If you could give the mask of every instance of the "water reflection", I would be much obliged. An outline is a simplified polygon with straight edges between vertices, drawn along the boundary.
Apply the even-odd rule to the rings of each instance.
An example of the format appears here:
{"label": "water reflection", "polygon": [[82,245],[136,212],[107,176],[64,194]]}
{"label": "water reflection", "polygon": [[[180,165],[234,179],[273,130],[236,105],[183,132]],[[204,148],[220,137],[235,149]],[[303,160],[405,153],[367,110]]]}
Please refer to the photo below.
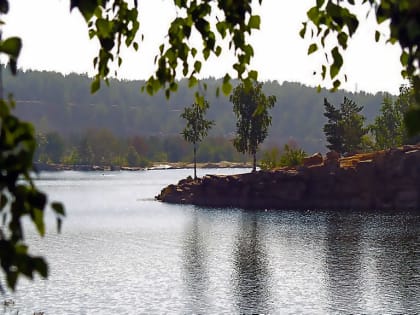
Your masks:
{"label": "water reflection", "polygon": [[238,311],[242,314],[247,313],[260,314],[269,312],[269,302],[270,298],[269,285],[268,281],[270,277],[269,273],[266,250],[258,222],[261,217],[259,213],[242,213],[235,251],[234,258],[234,276],[233,274],[234,283],[232,286],[236,291]]}
{"label": "water reflection", "polygon": [[[347,218],[341,215],[333,213],[328,216],[326,222],[326,239],[325,244],[326,248],[325,259],[326,268],[325,273],[326,279],[327,293],[329,297],[328,310],[334,312],[353,313],[357,310],[363,309],[362,305],[363,295],[361,289],[361,274],[362,270],[361,255],[361,229],[362,219],[358,216],[353,217],[351,224]],[[347,227],[351,225],[352,228]]]}
{"label": "water reflection", "polygon": [[183,246],[183,277],[185,284],[185,288],[187,299],[187,313],[192,313],[197,314],[208,308],[207,293],[208,280],[207,259],[208,256],[201,228],[197,211],[193,211],[191,221],[189,225],[187,225]]}

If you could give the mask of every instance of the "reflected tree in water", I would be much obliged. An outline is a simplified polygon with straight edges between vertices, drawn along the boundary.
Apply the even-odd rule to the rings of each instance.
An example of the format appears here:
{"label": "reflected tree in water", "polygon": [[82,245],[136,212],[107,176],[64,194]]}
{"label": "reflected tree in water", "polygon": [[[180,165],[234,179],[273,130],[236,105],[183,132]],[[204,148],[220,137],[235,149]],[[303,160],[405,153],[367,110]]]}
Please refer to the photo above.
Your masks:
{"label": "reflected tree in water", "polygon": [[270,298],[269,286],[268,282],[270,278],[266,251],[258,224],[258,213],[248,214],[242,214],[242,219],[238,235],[236,249],[234,257],[234,277],[237,299],[237,303],[238,309],[240,314],[255,313],[259,314],[270,312],[269,304]]}
{"label": "reflected tree in water", "polygon": [[361,257],[361,244],[363,216],[352,216],[351,222],[348,222],[349,217],[333,213],[327,217],[326,225],[326,251],[325,270],[327,289],[329,300],[328,310],[332,312],[337,312],[352,313],[364,310],[363,305],[363,293],[361,279],[362,266]]}
{"label": "reflected tree in water", "polygon": [[187,313],[192,313],[197,314],[201,313],[208,308],[208,302],[206,296],[208,281],[207,258],[207,254],[200,225],[198,214],[194,212],[191,224],[186,229],[183,250],[183,277],[185,284],[186,294],[189,298],[190,304],[188,307]]}

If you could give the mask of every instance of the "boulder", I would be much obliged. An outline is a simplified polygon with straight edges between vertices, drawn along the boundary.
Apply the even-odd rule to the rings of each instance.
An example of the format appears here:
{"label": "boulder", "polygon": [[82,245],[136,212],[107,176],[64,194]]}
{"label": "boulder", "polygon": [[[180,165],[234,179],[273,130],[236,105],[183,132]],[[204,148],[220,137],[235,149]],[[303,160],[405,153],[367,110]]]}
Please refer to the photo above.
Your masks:
{"label": "boulder", "polygon": [[327,151],[326,157],[326,161],[338,161],[340,158],[341,157],[339,153],[333,150],[328,152]]}
{"label": "boulder", "polygon": [[323,165],[323,159],[322,154],[318,152],[308,157],[305,157],[303,160],[303,165],[306,167]]}

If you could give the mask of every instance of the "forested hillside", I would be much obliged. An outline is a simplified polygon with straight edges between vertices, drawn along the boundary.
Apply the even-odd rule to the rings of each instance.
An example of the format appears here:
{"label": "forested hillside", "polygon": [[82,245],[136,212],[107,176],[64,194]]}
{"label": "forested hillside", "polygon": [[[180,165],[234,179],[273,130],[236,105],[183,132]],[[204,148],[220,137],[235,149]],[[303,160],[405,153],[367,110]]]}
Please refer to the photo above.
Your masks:
{"label": "forested hillside", "polygon": [[[32,71],[20,72],[18,76],[12,77],[4,70],[4,84],[6,93],[13,92],[17,105],[17,114],[35,124],[39,132],[48,132],[55,131],[63,135],[76,135],[93,128],[107,129],[117,136],[122,137],[139,135],[145,137],[153,136],[166,137],[178,136],[183,128],[183,121],[179,116],[182,109],[193,102],[195,90],[188,89],[186,81],[180,81],[178,92],[167,101],[162,92],[153,97],[139,90],[144,82],[111,80],[109,88],[105,85],[94,95],[90,95],[90,79],[85,75],[72,74],[64,76],[60,73]],[[277,101],[272,113],[273,119],[266,145],[275,144],[279,146],[292,140],[308,152],[325,151],[325,137],[322,131],[325,120],[323,113],[323,100],[325,96],[333,104],[339,104],[345,95],[364,107],[363,113],[369,123],[377,115],[384,95],[380,93],[374,95],[363,93],[348,93],[341,91],[332,94],[324,89],[319,94],[316,89],[296,83],[285,82],[281,84],[275,81],[265,83],[264,90],[267,95],[276,95]],[[216,97],[215,88],[221,82],[215,79],[204,80],[208,87],[205,94],[210,106],[207,118],[215,120],[215,124],[209,136],[231,138],[235,129],[235,121],[231,104],[225,96]]]}

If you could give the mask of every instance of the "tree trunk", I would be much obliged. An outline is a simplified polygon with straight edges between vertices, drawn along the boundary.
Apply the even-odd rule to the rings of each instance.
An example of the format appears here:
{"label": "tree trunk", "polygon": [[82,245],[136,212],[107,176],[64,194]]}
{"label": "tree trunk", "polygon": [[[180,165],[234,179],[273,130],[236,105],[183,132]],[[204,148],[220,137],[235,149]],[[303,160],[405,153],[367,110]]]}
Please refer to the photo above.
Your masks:
{"label": "tree trunk", "polygon": [[252,172],[256,172],[256,152],[254,152],[253,155],[253,168]]}
{"label": "tree trunk", "polygon": [[194,142],[194,180],[198,179],[197,178],[196,171],[196,145]]}

